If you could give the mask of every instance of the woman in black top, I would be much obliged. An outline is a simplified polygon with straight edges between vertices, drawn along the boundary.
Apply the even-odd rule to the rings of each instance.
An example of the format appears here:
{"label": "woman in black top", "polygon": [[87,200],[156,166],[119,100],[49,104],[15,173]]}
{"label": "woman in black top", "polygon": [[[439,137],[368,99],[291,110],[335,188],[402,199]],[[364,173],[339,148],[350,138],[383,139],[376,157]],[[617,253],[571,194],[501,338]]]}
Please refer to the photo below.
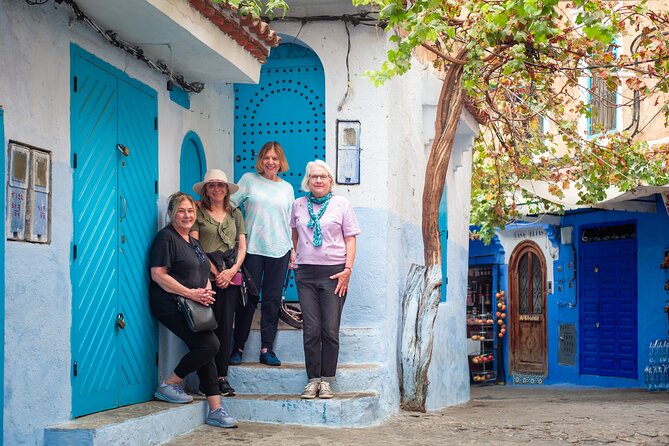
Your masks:
{"label": "woman in black top", "polygon": [[151,281],[149,293],[150,307],[156,318],[167,328],[184,341],[190,351],[184,356],[171,374],[160,383],[154,395],[157,399],[174,403],[189,403],[194,399],[185,393],[181,386],[183,380],[188,373],[196,370],[200,380],[200,388],[206,396],[210,409],[206,423],[221,427],[237,427],[237,421],[226,413],[221,406],[216,367],[213,360],[219,348],[219,342],[213,331],[191,332],[177,307],[175,294],[207,306],[215,301],[209,280],[210,264],[198,241],[189,236],[189,232],[195,220],[195,203],[189,195],[178,192],[169,197],[168,210],[170,223],[155,236],[150,253],[150,261]]}

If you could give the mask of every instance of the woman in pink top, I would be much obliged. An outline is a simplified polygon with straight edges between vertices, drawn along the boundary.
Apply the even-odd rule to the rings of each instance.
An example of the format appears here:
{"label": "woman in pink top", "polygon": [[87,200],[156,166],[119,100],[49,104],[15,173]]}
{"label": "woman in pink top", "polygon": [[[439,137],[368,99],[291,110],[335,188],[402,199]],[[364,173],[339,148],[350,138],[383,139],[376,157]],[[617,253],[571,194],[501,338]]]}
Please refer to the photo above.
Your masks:
{"label": "woman in pink top", "polygon": [[316,160],[307,164],[301,188],[310,195],[297,199],[293,204],[291,216],[292,238],[296,257],[291,259],[290,267],[295,269],[296,284],[304,322],[303,339],[308,382],[300,398],[312,399],[318,396],[324,399],[333,398],[331,384],[335,379],[339,348],[339,332],[340,322],[356,252],[356,236],[361,233],[353,208],[345,197],[333,196],[334,178],[332,170],[324,161]]}

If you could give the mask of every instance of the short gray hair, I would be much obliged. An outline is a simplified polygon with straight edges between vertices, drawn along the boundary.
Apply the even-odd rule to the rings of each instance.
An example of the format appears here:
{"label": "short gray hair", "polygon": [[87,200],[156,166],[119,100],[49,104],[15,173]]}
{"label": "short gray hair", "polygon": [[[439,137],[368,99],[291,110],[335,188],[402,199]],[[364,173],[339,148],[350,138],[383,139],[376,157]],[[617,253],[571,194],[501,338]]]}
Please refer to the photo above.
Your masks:
{"label": "short gray hair", "polygon": [[305,174],[302,180],[301,185],[301,189],[306,192],[311,192],[309,186],[309,178],[312,171],[314,167],[319,166],[325,170],[332,181],[330,191],[331,193],[335,188],[335,182],[334,173],[332,169],[325,161],[317,159],[318,160],[312,161],[307,163],[305,170]]}

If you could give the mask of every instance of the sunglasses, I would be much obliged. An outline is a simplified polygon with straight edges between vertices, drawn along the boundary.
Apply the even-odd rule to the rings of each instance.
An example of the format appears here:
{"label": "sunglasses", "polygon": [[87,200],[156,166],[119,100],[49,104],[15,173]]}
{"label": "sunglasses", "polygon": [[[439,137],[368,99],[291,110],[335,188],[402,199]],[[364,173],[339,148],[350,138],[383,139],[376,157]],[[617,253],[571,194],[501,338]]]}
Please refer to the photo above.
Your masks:
{"label": "sunglasses", "polygon": [[201,263],[205,263],[205,262],[207,258],[206,256],[201,249],[198,244],[193,244],[190,246],[192,246],[198,259],[200,262]]}

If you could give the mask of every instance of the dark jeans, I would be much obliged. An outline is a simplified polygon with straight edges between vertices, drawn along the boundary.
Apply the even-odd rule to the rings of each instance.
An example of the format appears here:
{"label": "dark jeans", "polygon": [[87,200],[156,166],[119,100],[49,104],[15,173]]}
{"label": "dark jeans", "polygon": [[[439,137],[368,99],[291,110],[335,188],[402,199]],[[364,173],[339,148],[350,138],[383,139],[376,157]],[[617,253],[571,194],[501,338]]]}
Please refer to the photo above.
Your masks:
{"label": "dark jeans", "polygon": [[[244,263],[252,279],[262,294],[261,319],[261,348],[272,349],[276,334],[279,318],[282,288],[286,275],[290,258],[290,250],[285,255],[279,258],[275,258],[251,254],[247,254]],[[246,307],[237,306],[235,318],[234,343],[234,349],[243,350],[249,335],[254,313],[260,297],[249,295],[249,301]]]}
{"label": "dark jeans", "polygon": [[213,331],[194,332],[190,331],[183,317],[178,311],[175,303],[175,309],[173,313],[162,315],[157,318],[163,325],[183,341],[191,351],[183,356],[176,368],[175,367],[174,372],[179,378],[185,378],[191,371],[197,371],[200,382],[200,390],[207,396],[219,395],[217,373],[214,358],[219,349],[219,341]]}
{"label": "dark jeans", "polygon": [[220,343],[220,347],[215,357],[215,363],[219,377],[226,377],[228,373],[228,369],[234,317],[237,303],[240,297],[240,286],[229,285],[226,289],[220,288],[212,283],[213,290],[216,292],[215,297],[215,301],[213,305],[213,309],[218,326],[216,330],[214,331]]}
{"label": "dark jeans", "polygon": [[339,332],[341,316],[345,301],[345,297],[341,298],[334,293],[338,280],[329,279],[330,276],[343,271],[344,264],[340,265],[299,265],[295,272],[296,285],[303,318],[303,338],[306,370],[309,380],[323,378],[327,381],[334,380],[338,360],[339,346]]}

